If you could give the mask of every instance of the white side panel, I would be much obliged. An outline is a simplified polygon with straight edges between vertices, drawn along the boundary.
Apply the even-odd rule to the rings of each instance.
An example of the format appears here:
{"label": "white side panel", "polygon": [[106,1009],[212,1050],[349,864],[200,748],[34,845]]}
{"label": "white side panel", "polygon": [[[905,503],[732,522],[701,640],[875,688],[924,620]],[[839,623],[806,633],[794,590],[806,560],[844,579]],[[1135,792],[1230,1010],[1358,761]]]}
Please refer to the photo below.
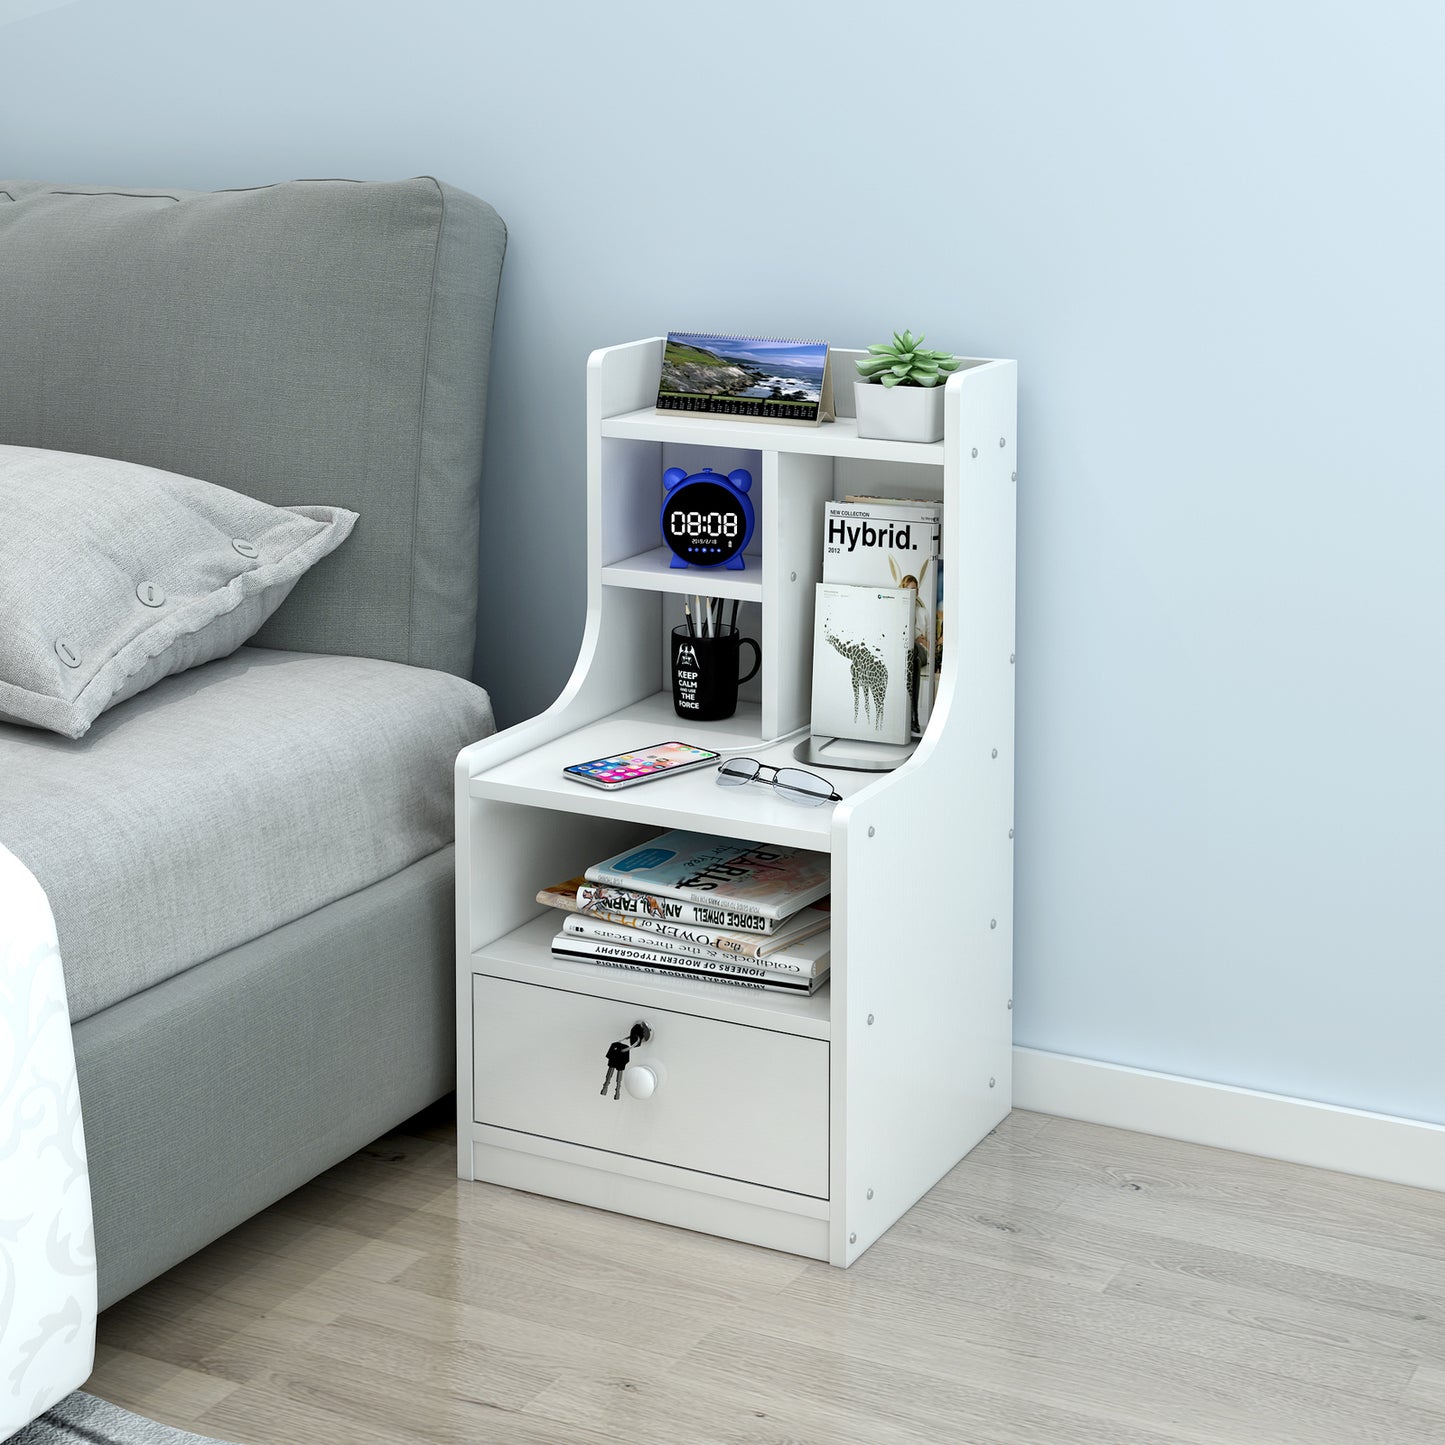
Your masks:
{"label": "white side panel", "polygon": [[[654,337],[593,351],[588,360],[589,420],[589,438],[596,435],[603,419],[655,404],[665,342],[665,337]],[[591,404],[596,401],[595,417]]]}
{"label": "white side panel", "polygon": [[764,513],[765,517],[763,643],[763,737],[776,738],[807,725],[811,709],[811,679],[815,585],[822,575],[823,506],[833,496],[834,464],[831,457],[806,454],[765,452],[763,472]]}
{"label": "white side panel", "polygon": [[662,492],[662,445],[602,438],[600,450],[600,501],[598,509],[599,559],[603,568],[655,549],[659,543],[658,521]]}
{"label": "white side panel", "polygon": [[832,1262],[849,1264],[1009,1112],[1011,1068],[1013,680],[1015,365],[995,362],[951,378],[946,397],[945,662],[939,696],[924,739],[904,767],[838,806],[834,820],[833,1038],[835,1043]]}

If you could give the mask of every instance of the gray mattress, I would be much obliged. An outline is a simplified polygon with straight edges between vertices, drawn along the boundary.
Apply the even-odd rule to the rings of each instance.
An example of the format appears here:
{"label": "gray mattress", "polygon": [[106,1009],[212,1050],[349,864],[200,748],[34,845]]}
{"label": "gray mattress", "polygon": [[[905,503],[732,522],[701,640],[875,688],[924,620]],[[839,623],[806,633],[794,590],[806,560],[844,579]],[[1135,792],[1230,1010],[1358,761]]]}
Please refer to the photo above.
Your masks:
{"label": "gray mattress", "polygon": [[100,1305],[104,1308],[453,1088],[455,1003],[453,848],[447,847],[388,878],[78,1022],[74,1036],[93,1199]]}
{"label": "gray mattress", "polygon": [[58,928],[72,1018],[77,1021],[391,876],[446,847],[452,840],[452,765],[459,748],[493,731],[491,706],[483,689],[450,674],[367,658],[250,649],[174,677],[105,713],[81,741],[0,724],[0,840],[27,864],[48,892]]}

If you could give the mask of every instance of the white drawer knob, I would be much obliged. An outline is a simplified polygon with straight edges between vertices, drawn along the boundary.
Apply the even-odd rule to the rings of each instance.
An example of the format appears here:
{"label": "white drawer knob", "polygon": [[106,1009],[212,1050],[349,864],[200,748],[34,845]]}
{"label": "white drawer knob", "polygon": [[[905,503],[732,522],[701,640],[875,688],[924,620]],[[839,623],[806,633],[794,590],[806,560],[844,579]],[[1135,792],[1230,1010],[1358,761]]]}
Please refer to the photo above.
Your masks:
{"label": "white drawer knob", "polygon": [[659,1083],[656,1071],[646,1064],[631,1064],[623,1074],[623,1084],[630,1096],[639,1099],[649,1099],[655,1092]]}

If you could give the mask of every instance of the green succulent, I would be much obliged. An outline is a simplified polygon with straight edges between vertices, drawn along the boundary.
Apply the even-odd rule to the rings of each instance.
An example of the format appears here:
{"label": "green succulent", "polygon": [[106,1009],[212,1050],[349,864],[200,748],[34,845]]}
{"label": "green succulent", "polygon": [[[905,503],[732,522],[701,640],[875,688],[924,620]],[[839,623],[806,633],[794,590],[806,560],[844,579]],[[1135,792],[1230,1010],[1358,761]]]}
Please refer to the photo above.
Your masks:
{"label": "green succulent", "polygon": [[960,363],[951,353],[923,348],[924,335],[915,338],[910,330],[901,334],[894,332],[893,344],[875,344],[868,348],[869,356],[854,361],[859,374],[868,381],[880,381],[884,387],[906,386],[935,387],[951,372],[957,370]]}

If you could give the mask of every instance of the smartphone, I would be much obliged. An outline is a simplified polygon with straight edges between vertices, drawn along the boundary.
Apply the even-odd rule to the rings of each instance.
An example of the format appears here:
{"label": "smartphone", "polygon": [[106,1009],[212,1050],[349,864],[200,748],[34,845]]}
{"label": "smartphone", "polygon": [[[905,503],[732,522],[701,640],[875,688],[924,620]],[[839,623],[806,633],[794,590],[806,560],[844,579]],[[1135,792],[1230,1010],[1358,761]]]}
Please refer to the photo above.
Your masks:
{"label": "smartphone", "polygon": [[650,781],[662,776],[699,767],[719,759],[720,753],[675,741],[671,741],[625,753],[568,766],[564,770],[565,774],[576,781],[611,790],[619,789]]}

